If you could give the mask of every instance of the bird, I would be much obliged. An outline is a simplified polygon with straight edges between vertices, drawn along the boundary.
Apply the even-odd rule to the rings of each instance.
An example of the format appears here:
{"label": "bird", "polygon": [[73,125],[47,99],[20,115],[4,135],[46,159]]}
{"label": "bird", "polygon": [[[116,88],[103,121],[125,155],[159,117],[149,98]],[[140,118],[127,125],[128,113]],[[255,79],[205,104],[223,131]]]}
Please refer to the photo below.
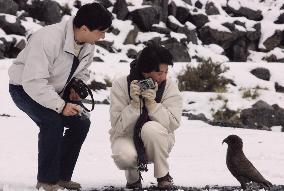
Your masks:
{"label": "bird", "polygon": [[243,142],[241,138],[239,136],[235,135],[229,135],[228,137],[223,140],[222,144],[227,142],[228,148],[227,147],[226,163],[228,168],[231,173],[240,183],[243,190],[247,189],[247,183],[253,182],[257,183],[264,188],[269,189],[272,187],[272,183],[265,179],[260,173],[247,158],[244,153],[243,150]]}

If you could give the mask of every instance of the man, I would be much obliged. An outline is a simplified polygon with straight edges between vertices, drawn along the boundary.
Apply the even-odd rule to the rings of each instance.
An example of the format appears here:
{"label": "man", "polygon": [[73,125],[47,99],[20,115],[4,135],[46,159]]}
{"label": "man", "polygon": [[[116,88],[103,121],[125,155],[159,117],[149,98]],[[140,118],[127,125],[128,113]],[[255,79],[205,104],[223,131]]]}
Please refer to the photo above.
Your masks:
{"label": "man", "polygon": [[[155,45],[151,45],[143,49],[137,60],[134,60],[131,64],[130,74],[115,81],[112,86],[110,100],[111,98],[110,112],[111,124],[110,135],[113,159],[118,168],[125,171],[126,180],[127,180],[126,188],[131,189],[138,189],[142,187],[141,180],[141,176],[140,172],[144,170],[147,171],[147,163],[154,163],[154,175],[157,180],[159,189],[171,189],[173,186],[172,178],[169,173],[169,165],[167,159],[174,144],[174,131],[179,127],[182,109],[182,99],[181,94],[177,86],[174,82],[167,78],[168,66],[173,65],[172,56],[168,50],[163,47]],[[155,82],[155,88],[143,90],[137,81],[150,78]]]}
{"label": "man", "polygon": [[[111,26],[112,20],[112,15],[104,7],[97,3],[83,5],[78,11],[75,17],[67,21],[45,27],[36,32],[30,37],[26,46],[20,53],[9,70],[10,82],[9,89],[11,96],[17,107],[23,111],[36,123],[39,128],[38,153],[38,172],[36,189],[42,188],[47,191],[54,191],[65,188],[70,189],[80,189],[81,187],[79,183],[71,181],[72,174],[83,143],[90,127],[90,121],[87,116],[81,117],[77,113],[82,109],[78,104],[74,103],[80,101],[79,95],[71,88],[67,95],[68,100],[62,98],[65,88],[74,76],[75,77],[85,82],[89,79],[89,72],[87,68],[92,62],[95,42],[104,38],[106,30]],[[64,133],[64,127],[67,128]]]}

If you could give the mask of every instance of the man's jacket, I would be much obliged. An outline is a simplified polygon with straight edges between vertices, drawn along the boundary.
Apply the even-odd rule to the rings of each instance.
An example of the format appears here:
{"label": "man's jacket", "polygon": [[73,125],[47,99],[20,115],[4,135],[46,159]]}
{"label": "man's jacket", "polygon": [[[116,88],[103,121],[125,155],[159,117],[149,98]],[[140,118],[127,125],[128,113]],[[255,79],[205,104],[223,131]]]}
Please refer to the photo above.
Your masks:
{"label": "man's jacket", "polygon": [[[112,127],[109,132],[111,141],[113,143],[117,137],[126,136],[132,137],[135,124],[140,115],[140,109],[135,108],[130,104],[130,100],[128,90],[127,77],[125,76],[116,80],[112,85],[110,98],[111,102],[110,107],[110,118]],[[155,110],[148,113],[150,120],[155,121],[159,123],[168,130],[168,133],[174,136],[173,132],[180,126],[181,115],[182,111],[182,97],[180,92],[176,84],[168,78],[165,88],[161,101],[158,105]]]}
{"label": "man's jacket", "polygon": [[[60,97],[59,93],[62,93],[71,70],[74,56],[74,44],[73,17],[70,20],[47,26],[34,33],[29,39],[25,48],[20,53],[9,69],[10,84],[18,85],[22,85],[26,93],[35,101],[45,107],[60,113],[65,105],[65,101]],[[89,72],[88,67],[92,62],[94,50],[94,46],[86,43],[83,47],[78,57],[80,63],[73,75],[74,76],[86,82],[89,78]]]}

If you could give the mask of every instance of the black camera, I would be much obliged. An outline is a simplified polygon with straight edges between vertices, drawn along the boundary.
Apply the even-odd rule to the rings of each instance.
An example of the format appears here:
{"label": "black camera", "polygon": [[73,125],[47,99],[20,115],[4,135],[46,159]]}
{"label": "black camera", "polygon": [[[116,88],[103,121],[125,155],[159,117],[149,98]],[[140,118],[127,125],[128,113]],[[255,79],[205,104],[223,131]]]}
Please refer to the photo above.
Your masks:
{"label": "black camera", "polygon": [[74,91],[78,94],[81,99],[85,99],[88,95],[88,88],[86,84],[81,80],[76,78],[73,78],[70,83],[70,87],[74,89]]}
{"label": "black camera", "polygon": [[155,84],[153,80],[151,79],[153,78],[149,78],[142,80],[138,81],[138,84],[142,92],[143,91],[144,91],[148,89],[153,89],[155,88]]}

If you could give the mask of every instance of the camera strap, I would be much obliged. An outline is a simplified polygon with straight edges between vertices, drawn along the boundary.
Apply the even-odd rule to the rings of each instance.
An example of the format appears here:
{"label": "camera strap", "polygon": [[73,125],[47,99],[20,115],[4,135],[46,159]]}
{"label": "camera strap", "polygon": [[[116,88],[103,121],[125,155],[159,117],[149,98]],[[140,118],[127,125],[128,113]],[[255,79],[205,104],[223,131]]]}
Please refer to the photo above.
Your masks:
{"label": "camera strap", "polygon": [[80,62],[78,58],[75,56],[73,57],[73,61],[70,73],[68,77],[65,85],[61,91],[60,90],[59,95],[64,91],[68,84],[71,80],[72,77],[74,73],[78,67]]}
{"label": "camera strap", "polygon": [[81,105],[86,111],[91,112],[94,108],[95,103],[91,89],[84,83],[83,83],[85,88],[88,90],[88,94],[90,95],[92,104],[92,108],[90,110],[83,105],[84,104]]}

